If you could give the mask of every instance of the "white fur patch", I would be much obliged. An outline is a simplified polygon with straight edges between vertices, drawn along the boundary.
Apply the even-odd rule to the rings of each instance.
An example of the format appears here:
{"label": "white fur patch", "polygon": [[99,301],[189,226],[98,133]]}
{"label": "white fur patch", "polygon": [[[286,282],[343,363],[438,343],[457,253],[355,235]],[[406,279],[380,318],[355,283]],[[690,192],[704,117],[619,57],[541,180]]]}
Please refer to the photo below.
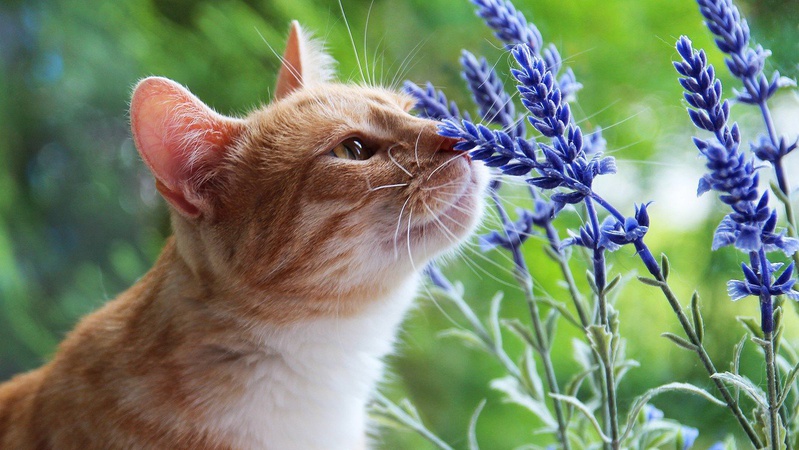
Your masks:
{"label": "white fur patch", "polygon": [[383,371],[382,358],[392,350],[397,329],[415,294],[420,277],[415,276],[385,298],[376,298],[359,316],[344,318],[324,318],[283,327],[264,327],[255,331],[263,343],[264,355],[250,361],[251,372],[244,395],[231,400],[209,424],[209,428],[231,439],[234,445],[243,449],[307,450],[320,449],[331,450],[364,448],[366,428],[365,406]]}

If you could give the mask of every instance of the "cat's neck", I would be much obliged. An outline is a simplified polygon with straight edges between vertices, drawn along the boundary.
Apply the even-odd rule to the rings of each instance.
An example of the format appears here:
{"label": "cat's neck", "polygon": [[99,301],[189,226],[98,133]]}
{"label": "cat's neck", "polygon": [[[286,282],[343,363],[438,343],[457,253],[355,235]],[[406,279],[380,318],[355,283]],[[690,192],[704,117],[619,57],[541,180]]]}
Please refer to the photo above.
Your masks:
{"label": "cat's neck", "polygon": [[[170,360],[177,358],[197,367],[184,369],[179,376],[196,377],[183,382],[202,391],[190,393],[199,403],[212,406],[202,412],[204,429],[226,437],[242,448],[314,449],[354,448],[363,438],[365,430],[365,403],[383,371],[382,357],[391,351],[397,329],[416,291],[419,276],[413,275],[391,292],[373,299],[358,313],[340,317],[317,317],[289,323],[272,322],[246,316],[246,311],[225,308],[229,299],[208,297],[236,295],[231,292],[215,293],[182,260],[174,244],[169,243],[154,270],[162,279],[151,274],[142,281],[154,289],[149,314],[160,319],[162,329],[175,327],[187,330],[185,344],[173,351],[185,353],[184,357],[169,355]],[[237,295],[255,295],[247,303],[282,302],[267,292],[242,292]],[[143,330],[143,334],[160,335],[159,330]],[[345,301],[331,297],[330,302]]]}

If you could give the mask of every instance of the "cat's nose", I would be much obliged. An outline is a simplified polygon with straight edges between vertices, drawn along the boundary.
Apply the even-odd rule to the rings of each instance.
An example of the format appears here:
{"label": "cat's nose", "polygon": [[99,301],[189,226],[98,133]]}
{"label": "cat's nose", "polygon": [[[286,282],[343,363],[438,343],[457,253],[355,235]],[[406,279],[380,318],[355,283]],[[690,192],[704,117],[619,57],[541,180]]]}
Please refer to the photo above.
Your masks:
{"label": "cat's nose", "polygon": [[455,146],[459,143],[463,141],[463,139],[457,138],[442,137],[442,141],[438,147],[437,152],[452,153],[460,154],[469,160],[470,159],[468,152],[460,150],[455,149]]}

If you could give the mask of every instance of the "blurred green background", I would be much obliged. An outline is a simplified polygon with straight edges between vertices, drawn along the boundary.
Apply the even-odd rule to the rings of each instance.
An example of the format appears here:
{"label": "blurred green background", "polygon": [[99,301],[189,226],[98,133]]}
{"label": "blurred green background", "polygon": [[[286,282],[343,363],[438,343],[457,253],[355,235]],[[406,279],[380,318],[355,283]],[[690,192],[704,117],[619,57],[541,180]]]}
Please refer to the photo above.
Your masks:
{"label": "blurred green background", "polygon": [[[130,139],[126,108],[131,88],[142,76],[161,75],[177,80],[222,113],[239,115],[269,100],[279,61],[271,48],[281,53],[289,21],[296,18],[327,42],[343,80],[358,80],[360,75],[337,1],[317,0],[211,0],[0,1],[0,380],[41,365],[79,318],[132,284],[154,261],[169,230],[166,210]],[[703,168],[690,141],[691,132],[671,62],[677,57],[672,45],[680,34],[688,34],[698,47],[708,48],[729,93],[732,83],[692,0],[516,0],[516,6],[538,25],[546,41],[555,43],[584,86],[573,108],[586,130],[601,125],[622,173],[598,188],[629,214],[633,203],[654,199],[652,228],[647,240],[655,253],[667,252],[673,265],[672,281],[685,301],[696,288],[703,295],[709,350],[724,368],[742,331],[734,316],[758,314],[754,298],[734,304],[726,296],[724,282],[739,275],[741,255],[730,250],[709,253],[709,241],[723,211],[711,198],[697,201],[694,188]],[[527,442],[545,444],[548,437],[531,434],[538,425],[524,409],[503,403],[501,396],[487,387],[490,380],[503,374],[490,357],[440,335],[458,315],[443,301],[424,295],[405,325],[397,355],[393,357],[385,391],[393,398],[410,397],[431,428],[456,447],[464,447],[468,417],[483,397],[489,400],[477,426],[478,440],[485,449],[515,448]],[[507,78],[508,58],[465,0],[342,0],[361,59],[386,83],[404,80],[432,81],[462,106],[469,106],[468,95],[459,77],[458,58],[461,47],[488,58]],[[687,381],[711,388],[695,359],[658,336],[665,331],[678,331],[676,321],[665,301],[655,292],[630,281],[617,302],[630,357],[642,362],[623,383],[620,395],[622,406],[638,393],[666,381]],[[794,0],[738,0],[738,4],[749,19],[756,41],[775,52],[768,66],[795,79],[799,60],[799,13]],[[484,256],[468,249],[447,267],[447,273],[464,282],[470,303],[483,315],[495,290],[506,291],[503,315],[524,317],[523,302],[511,279],[507,257],[497,252]],[[700,429],[704,446],[736,428],[725,410],[676,394],[654,401],[668,416]],[[554,264],[542,255],[540,240],[528,244],[529,262],[542,294],[565,299]],[[575,332],[562,323],[554,351],[562,382],[575,367],[571,347]],[[777,120],[786,133],[799,127],[796,96],[789,93],[777,99]],[[385,430],[383,448],[427,448],[427,444],[409,433]],[[629,249],[612,256],[613,272],[629,274],[643,269]],[[745,107],[734,106],[733,116],[755,131],[757,120]],[[761,381],[762,361],[747,353],[752,379]],[[796,338],[796,313],[788,311],[788,336]],[[508,202],[525,206],[523,194],[506,190]],[[576,253],[573,268],[581,280],[585,267]],[[559,225],[572,227],[576,222],[566,214]],[[520,347],[508,336],[511,351]]]}

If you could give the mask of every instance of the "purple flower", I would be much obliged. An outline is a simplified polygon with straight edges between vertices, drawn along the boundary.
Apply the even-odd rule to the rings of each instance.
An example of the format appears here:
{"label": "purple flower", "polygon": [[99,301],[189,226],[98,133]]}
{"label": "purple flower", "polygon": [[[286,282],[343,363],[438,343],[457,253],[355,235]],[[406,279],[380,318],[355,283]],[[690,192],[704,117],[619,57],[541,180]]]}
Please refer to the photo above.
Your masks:
{"label": "purple flower", "polygon": [[606,218],[601,227],[601,233],[600,244],[612,251],[616,250],[607,245],[607,241],[611,242],[617,246],[622,246],[636,241],[642,239],[648,230],[649,224],[649,218],[646,208],[649,203],[635,206],[635,216],[626,218],[623,223],[614,217],[610,216]]}
{"label": "purple flower", "polygon": [[[757,269],[742,263],[742,270],[746,279],[742,281],[736,280],[732,280],[727,283],[727,287],[728,293],[732,300],[736,301],[750,295],[760,297],[766,294],[772,296],[785,295],[794,300],[799,300],[799,293],[792,288],[797,281],[791,277],[794,269],[794,264],[792,261],[777,279],[769,285],[764,283]],[[770,269],[771,273],[775,273],[784,265],[781,263],[775,263],[770,265]]]}
{"label": "purple flower", "polygon": [[645,404],[643,409],[644,417],[645,422],[650,422],[656,420],[664,419],[664,415],[663,411],[647,403]]}
{"label": "purple flower", "polygon": [[[784,156],[796,148],[796,144],[787,144],[784,139],[776,136],[772,119],[766,103],[780,87],[796,85],[794,81],[781,76],[776,70],[769,79],[763,72],[766,60],[772,53],[759,45],[752,47],[750,43],[750,32],[748,24],[731,0],[697,0],[706,25],[714,35],[717,47],[726,54],[725,63],[732,74],[742,82],[744,90],[734,90],[737,100],[743,103],[760,105],[766,125],[769,130],[768,136],[762,134],[752,148],[754,154],[762,160],[777,163]],[[785,187],[782,170],[777,170],[781,188]]]}
{"label": "purple flower", "polygon": [[474,102],[478,105],[480,115],[484,120],[501,125],[506,132],[512,137],[521,137],[525,135],[525,122],[516,116],[515,107],[510,96],[505,90],[503,85],[496,73],[483,57],[478,60],[470,51],[462,50],[461,63],[463,69],[462,76],[466,80],[472,94]]}
{"label": "purple flower", "polygon": [[680,432],[682,436],[683,441],[683,445],[682,449],[687,450],[692,447],[698,437],[699,433],[698,429],[691,427],[686,426],[682,426]]}
{"label": "purple flower", "polygon": [[485,252],[490,250],[498,246],[510,250],[520,247],[533,233],[532,229],[535,216],[531,211],[523,209],[517,209],[518,220],[512,222],[508,222],[504,227],[503,232],[493,231],[487,234],[478,237],[480,249]]}
{"label": "purple flower", "polygon": [[442,91],[436,89],[432,84],[428,82],[425,89],[423,89],[414,83],[406,80],[402,90],[415,98],[417,102],[415,106],[420,116],[436,120],[453,119],[457,119],[461,118],[461,114],[457,106],[454,101],[448,101],[446,97]]}

